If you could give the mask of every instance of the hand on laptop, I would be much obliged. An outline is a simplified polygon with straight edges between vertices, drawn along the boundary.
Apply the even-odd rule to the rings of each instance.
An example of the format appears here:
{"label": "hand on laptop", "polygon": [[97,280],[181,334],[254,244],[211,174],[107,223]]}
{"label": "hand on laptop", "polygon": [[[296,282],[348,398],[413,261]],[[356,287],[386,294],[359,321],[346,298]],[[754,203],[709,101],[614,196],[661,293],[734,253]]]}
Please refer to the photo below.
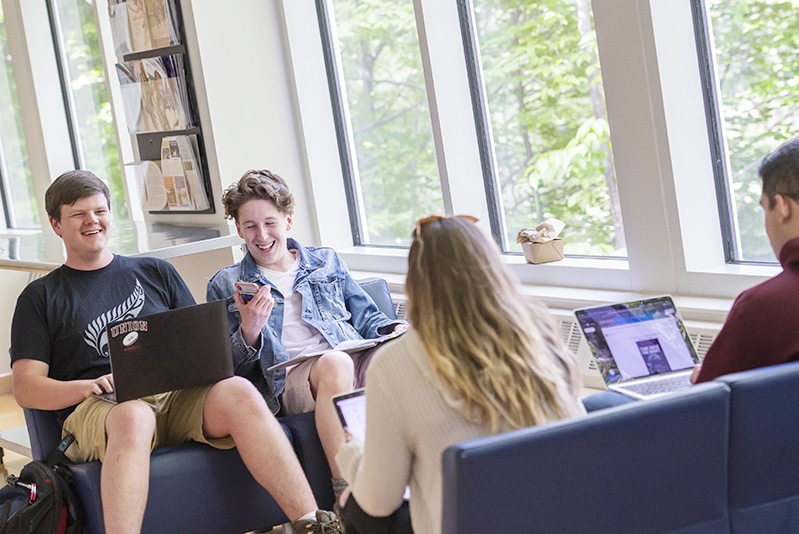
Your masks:
{"label": "hand on laptop", "polygon": [[104,375],[97,378],[93,381],[90,395],[91,394],[100,395],[106,393],[110,393],[114,391],[114,386],[113,375],[109,373],[109,374]]}
{"label": "hand on laptop", "polygon": [[698,364],[694,366],[693,371],[690,378],[690,383],[695,384],[701,369],[701,364]]}

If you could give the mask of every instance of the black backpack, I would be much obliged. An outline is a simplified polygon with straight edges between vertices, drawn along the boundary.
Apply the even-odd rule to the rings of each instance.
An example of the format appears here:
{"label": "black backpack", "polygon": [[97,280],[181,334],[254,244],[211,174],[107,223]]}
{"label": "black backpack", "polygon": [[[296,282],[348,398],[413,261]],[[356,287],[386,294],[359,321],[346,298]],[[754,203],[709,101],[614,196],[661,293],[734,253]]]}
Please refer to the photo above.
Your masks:
{"label": "black backpack", "polygon": [[24,466],[18,477],[12,475],[7,478],[8,485],[0,490],[0,534],[83,534],[83,525],[80,504],[71,487],[71,475],[68,467],[60,462],[66,450],[74,440],[73,435],[67,434],[47,462],[33,461]]}

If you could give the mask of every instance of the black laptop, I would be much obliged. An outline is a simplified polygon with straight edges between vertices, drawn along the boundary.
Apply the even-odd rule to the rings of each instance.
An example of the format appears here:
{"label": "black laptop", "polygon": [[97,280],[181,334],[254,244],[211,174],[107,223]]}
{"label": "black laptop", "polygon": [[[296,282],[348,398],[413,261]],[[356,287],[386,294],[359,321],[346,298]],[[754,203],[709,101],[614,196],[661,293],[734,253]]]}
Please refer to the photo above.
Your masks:
{"label": "black laptop", "polygon": [[113,395],[100,395],[107,400],[121,402],[170,391],[212,384],[233,375],[232,347],[228,328],[227,309],[223,300],[185,307],[110,323],[107,327],[108,344],[115,391]]}

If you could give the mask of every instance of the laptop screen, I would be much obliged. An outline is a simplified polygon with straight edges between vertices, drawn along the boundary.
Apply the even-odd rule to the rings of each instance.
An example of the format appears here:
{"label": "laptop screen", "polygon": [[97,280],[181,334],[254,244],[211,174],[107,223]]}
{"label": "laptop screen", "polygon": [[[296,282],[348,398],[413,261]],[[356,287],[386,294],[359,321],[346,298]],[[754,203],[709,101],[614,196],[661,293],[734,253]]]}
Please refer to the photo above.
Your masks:
{"label": "laptop screen", "polygon": [[688,369],[700,362],[671,297],[661,296],[642,300],[575,310],[575,314],[599,370],[607,384],[618,383],[626,380]]}

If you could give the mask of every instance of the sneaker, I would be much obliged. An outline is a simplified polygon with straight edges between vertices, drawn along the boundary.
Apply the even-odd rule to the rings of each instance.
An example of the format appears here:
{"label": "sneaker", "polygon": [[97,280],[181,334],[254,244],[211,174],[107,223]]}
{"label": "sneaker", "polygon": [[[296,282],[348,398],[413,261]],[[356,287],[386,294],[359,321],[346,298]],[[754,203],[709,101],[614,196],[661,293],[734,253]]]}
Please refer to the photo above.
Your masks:
{"label": "sneaker", "polygon": [[292,529],[295,534],[342,534],[342,532],[338,517],[332,512],[321,510],[316,510],[316,520],[300,520],[292,523]]}

